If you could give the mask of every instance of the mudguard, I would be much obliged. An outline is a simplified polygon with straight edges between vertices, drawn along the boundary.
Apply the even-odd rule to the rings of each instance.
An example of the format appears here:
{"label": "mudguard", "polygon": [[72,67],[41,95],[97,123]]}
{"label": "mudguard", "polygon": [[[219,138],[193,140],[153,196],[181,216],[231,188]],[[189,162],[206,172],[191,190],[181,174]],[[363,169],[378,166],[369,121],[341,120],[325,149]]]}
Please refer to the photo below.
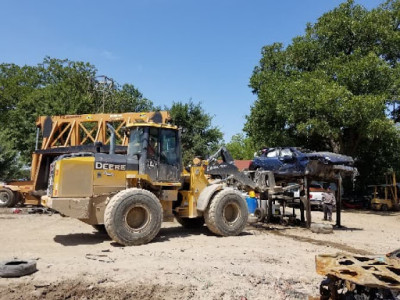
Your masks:
{"label": "mudguard", "polygon": [[17,192],[21,190],[18,186],[10,185],[3,185],[5,186],[0,185],[0,188],[7,188],[13,191],[13,192]]}
{"label": "mudguard", "polygon": [[205,211],[207,207],[210,200],[214,194],[218,191],[223,189],[223,184],[212,184],[208,186],[201,192],[197,202],[197,210],[203,212]]}

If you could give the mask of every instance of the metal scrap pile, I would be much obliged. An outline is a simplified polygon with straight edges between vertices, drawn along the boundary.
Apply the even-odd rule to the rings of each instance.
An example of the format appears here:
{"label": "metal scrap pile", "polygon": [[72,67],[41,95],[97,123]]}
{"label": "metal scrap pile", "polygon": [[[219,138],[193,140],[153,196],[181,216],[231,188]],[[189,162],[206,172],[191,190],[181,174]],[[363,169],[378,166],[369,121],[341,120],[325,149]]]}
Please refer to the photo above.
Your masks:
{"label": "metal scrap pile", "polygon": [[316,265],[317,273],[328,277],[321,283],[320,289],[321,299],[400,299],[400,249],[386,255],[375,256],[351,255],[340,253],[332,255],[326,255],[324,254],[316,256]]}

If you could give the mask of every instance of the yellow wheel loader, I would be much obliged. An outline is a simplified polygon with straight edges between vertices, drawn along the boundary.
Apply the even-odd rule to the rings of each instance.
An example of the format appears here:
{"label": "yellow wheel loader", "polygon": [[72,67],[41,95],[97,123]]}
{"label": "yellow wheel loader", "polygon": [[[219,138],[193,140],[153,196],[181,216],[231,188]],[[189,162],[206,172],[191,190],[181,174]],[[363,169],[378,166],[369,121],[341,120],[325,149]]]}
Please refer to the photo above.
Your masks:
{"label": "yellow wheel loader", "polygon": [[[159,232],[162,221],[173,221],[174,216],[184,227],[197,227],[206,224],[210,231],[221,236],[232,236],[240,234],[247,223],[248,211],[245,199],[239,191],[226,185],[226,181],[221,180],[209,185],[208,174],[237,176],[243,184],[254,188],[254,181],[238,172],[229,154],[223,149],[216,155],[205,161],[196,160],[188,170],[182,167],[180,131],[177,127],[168,123],[166,118],[155,113],[150,117],[136,118],[126,125],[125,135],[129,138],[127,154],[115,154],[115,135],[111,134],[110,153],[96,153],[86,152],[62,155],[51,164],[47,195],[42,197],[42,204],[63,214],[78,219],[97,228],[104,228],[112,239],[121,245],[138,245],[150,242]],[[225,157],[223,164],[216,162],[219,156]]]}

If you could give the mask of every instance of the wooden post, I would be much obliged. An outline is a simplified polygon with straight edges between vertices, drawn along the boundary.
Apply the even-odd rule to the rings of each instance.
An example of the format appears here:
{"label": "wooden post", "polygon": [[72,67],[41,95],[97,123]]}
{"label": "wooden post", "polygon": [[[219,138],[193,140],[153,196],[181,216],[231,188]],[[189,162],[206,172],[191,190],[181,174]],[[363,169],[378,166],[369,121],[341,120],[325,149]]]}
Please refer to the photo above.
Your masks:
{"label": "wooden post", "polygon": [[341,194],[342,178],[340,173],[339,172],[337,183],[337,187],[336,204],[336,227],[340,228],[341,226],[342,228],[341,221]]}
{"label": "wooden post", "polygon": [[309,194],[309,186],[307,177],[304,177],[304,187],[306,194],[306,214],[307,222],[306,224],[307,228],[310,228],[311,224],[311,208]]}

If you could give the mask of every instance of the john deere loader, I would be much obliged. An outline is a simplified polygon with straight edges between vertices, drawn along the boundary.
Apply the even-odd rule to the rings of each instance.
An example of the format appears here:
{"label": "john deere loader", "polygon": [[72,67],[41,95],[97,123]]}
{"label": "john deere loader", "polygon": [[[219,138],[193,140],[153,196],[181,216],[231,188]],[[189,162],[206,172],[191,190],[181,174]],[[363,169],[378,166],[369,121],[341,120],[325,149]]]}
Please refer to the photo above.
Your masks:
{"label": "john deere loader", "polygon": [[[126,126],[125,135],[129,138],[127,155],[115,154],[115,138],[112,134],[109,153],[77,153],[60,156],[51,165],[47,195],[42,197],[42,203],[66,216],[72,217],[98,228],[103,227],[114,241],[123,245],[138,245],[150,242],[159,232],[162,221],[173,221],[174,216],[184,227],[197,227],[206,224],[210,231],[221,236],[232,236],[240,234],[246,225],[248,214],[247,205],[241,193],[223,183],[210,184],[205,172],[207,161],[197,161],[188,169],[182,168],[180,132],[176,126],[170,124],[168,111],[143,114],[129,122]],[[231,163],[221,167],[234,168]]]}

